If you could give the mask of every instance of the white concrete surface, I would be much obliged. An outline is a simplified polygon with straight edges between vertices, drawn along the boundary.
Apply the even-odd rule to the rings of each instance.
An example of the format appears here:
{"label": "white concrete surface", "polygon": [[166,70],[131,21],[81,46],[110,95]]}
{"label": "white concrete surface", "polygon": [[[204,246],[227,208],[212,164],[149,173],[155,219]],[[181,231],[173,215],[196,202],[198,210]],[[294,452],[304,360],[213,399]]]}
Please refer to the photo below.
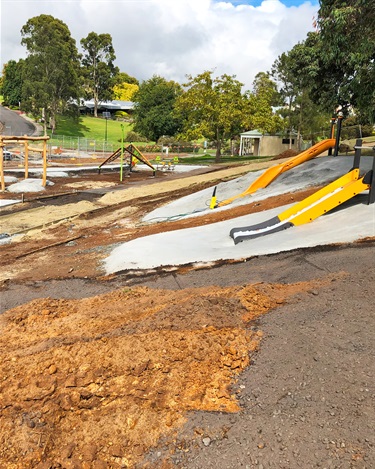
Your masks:
{"label": "white concrete surface", "polygon": [[17,203],[21,203],[21,200],[11,199],[0,199],[0,208],[3,207],[10,205],[17,204]]}
{"label": "white concrete surface", "polygon": [[[221,207],[214,210],[225,210],[234,206],[247,204],[289,192],[293,192],[313,186],[326,185],[349,171],[353,164],[353,157],[339,156],[341,157],[324,157],[313,159],[282,174],[267,187],[259,190],[250,196],[237,199],[227,206]],[[213,187],[179,199],[165,206],[159,208],[147,214],[143,220],[149,222],[159,222],[174,219],[203,215],[210,211],[209,205],[213,192]],[[249,173],[232,181],[219,183],[216,192],[217,202],[223,201],[246,190],[254,180],[262,174],[263,170]],[[372,158],[362,157],[361,164],[363,171],[371,170]]]}
{"label": "white concrete surface", "polygon": [[[375,237],[375,205],[366,205],[366,201],[362,196],[355,205],[348,204],[327,214],[308,224],[291,228],[281,232],[250,240],[235,245],[229,234],[232,228],[256,224],[275,216],[291,205],[222,222],[198,227],[163,233],[136,239],[122,244],[115,248],[103,263],[108,274],[130,269],[150,269],[160,266],[173,266],[191,263],[206,264],[221,260],[239,260],[253,256],[269,254],[301,248],[336,243],[345,243],[368,237]],[[246,199],[239,199],[236,204],[248,203],[267,198],[271,196],[299,190],[312,185],[326,184],[339,177],[352,168],[353,157],[345,157],[333,158],[327,157],[313,160],[283,174],[268,187]],[[207,206],[212,194],[212,188],[178,200],[152,212],[144,218],[150,222],[161,220],[181,218],[207,213]],[[248,174],[236,180],[218,185],[217,193],[218,199],[222,200],[243,191],[261,172]],[[372,159],[363,157],[360,167],[367,171],[372,166]]]}
{"label": "white concrete surface", "polygon": [[[44,191],[45,189],[42,184],[42,179],[27,178],[16,183],[12,184],[7,187],[7,191],[13,193],[18,193],[37,192]],[[45,185],[54,185],[53,182],[47,180]]]}

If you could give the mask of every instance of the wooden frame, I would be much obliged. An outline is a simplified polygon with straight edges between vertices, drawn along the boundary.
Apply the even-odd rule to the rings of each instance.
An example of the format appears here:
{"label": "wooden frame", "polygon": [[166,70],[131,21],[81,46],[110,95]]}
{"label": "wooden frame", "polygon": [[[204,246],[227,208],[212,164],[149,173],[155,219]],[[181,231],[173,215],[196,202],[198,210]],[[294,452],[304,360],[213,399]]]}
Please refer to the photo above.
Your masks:
{"label": "wooden frame", "polygon": [[[24,162],[25,164],[25,179],[28,178],[28,160],[29,150],[38,152],[42,153],[43,161],[43,167],[42,184],[44,188],[46,186],[47,164],[47,141],[50,137],[49,136],[33,137],[28,136],[0,136],[0,175],[1,191],[4,192],[5,190],[4,170],[3,159],[3,149],[6,144],[10,144],[14,142],[24,144],[25,148]],[[39,141],[43,141],[43,149],[33,147],[29,147],[29,142],[37,142]]]}

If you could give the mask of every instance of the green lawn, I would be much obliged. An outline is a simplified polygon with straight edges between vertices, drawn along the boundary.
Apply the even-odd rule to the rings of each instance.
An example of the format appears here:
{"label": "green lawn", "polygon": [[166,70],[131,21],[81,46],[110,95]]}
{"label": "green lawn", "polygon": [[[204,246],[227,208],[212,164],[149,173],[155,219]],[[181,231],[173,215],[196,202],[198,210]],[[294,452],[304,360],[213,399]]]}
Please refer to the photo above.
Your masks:
{"label": "green lawn", "polygon": [[68,117],[61,117],[58,121],[54,135],[59,136],[63,135],[69,137],[84,138],[101,142],[106,140],[115,147],[118,147],[121,141],[122,135],[121,123],[124,127],[124,133],[125,139],[127,134],[132,128],[132,124],[114,120],[85,116],[81,116],[78,121]]}

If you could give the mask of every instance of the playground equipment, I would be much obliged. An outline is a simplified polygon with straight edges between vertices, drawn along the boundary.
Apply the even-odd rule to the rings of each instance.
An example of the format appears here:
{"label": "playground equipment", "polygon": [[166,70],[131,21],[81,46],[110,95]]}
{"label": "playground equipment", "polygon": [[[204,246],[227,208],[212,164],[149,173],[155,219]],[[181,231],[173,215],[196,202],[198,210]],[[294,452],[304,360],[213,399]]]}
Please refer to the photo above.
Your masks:
{"label": "playground equipment", "polygon": [[[258,190],[266,187],[280,175],[285,172],[315,157],[328,150],[328,154],[332,156],[332,148],[334,148],[334,156],[338,155],[339,140],[340,140],[343,115],[339,115],[337,119],[333,118],[331,120],[331,139],[326,139],[321,141],[294,157],[285,162],[276,165],[269,168],[262,173],[260,177],[255,180],[245,191],[241,193],[218,203],[214,208],[227,205],[237,199],[250,195]],[[336,138],[334,138],[334,125],[337,124]]]}
{"label": "playground equipment", "polygon": [[250,195],[258,190],[266,187],[280,175],[285,172],[319,155],[325,151],[335,147],[335,139],[326,139],[316,144],[312,147],[287,161],[276,165],[269,168],[264,171],[259,178],[258,178],[243,192],[230,198],[218,203],[217,207],[225,206],[237,199]]}
{"label": "playground equipment", "polygon": [[156,169],[159,170],[163,171],[163,172],[171,170],[173,171],[178,163],[179,163],[179,159],[177,155],[172,159],[163,159],[159,156],[158,155],[155,159],[156,165]]}
{"label": "playground equipment", "polygon": [[[3,164],[3,150],[5,145],[15,143],[13,142],[24,144],[24,156],[25,178],[26,180],[28,177],[28,163],[29,151],[33,151],[42,153],[43,165],[42,180],[42,184],[44,188],[46,186],[47,164],[47,142],[50,138],[49,136],[33,137],[28,136],[0,136],[0,168],[1,190],[3,193],[5,190],[4,169]],[[29,142],[36,142],[41,141],[44,143],[42,148],[32,147],[29,146]]]}
{"label": "playground equipment", "polygon": [[230,235],[236,244],[245,240],[255,238],[280,231],[291,227],[308,223],[364,191],[369,189],[368,204],[373,204],[375,201],[375,154],[373,157],[373,165],[371,170],[361,176],[360,173],[360,162],[362,146],[362,140],[358,139],[356,142],[353,167],[349,172],[300,202],[287,209],[279,215],[259,224],[245,227],[234,228],[230,231]]}
{"label": "playground equipment", "polygon": [[129,144],[126,148],[120,147],[112,154],[102,163],[98,166],[98,172],[100,175],[101,168],[105,165],[110,163],[119,158],[121,159],[121,166],[123,159],[124,156],[130,160],[128,166],[130,172],[133,167],[135,162],[133,159],[140,161],[150,167],[153,171],[154,177],[156,171],[153,165],[149,161],[134,144]]}

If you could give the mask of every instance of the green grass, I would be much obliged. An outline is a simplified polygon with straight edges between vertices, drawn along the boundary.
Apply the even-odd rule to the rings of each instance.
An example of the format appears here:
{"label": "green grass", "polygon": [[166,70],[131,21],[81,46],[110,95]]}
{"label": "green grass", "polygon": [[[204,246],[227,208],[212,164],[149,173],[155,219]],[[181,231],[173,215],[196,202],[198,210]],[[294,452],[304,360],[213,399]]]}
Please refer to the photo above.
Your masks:
{"label": "green grass", "polygon": [[[69,117],[62,117],[58,120],[57,127],[54,133],[57,136],[67,136],[79,138],[86,138],[90,140],[95,140],[99,142],[105,141],[106,136],[107,138],[107,142],[113,144],[115,148],[120,145],[122,134],[121,123],[124,127],[124,133],[125,139],[127,134],[132,128],[132,124],[125,122],[104,119],[87,116],[81,116],[77,121]],[[53,139],[51,143],[53,144]]]}

